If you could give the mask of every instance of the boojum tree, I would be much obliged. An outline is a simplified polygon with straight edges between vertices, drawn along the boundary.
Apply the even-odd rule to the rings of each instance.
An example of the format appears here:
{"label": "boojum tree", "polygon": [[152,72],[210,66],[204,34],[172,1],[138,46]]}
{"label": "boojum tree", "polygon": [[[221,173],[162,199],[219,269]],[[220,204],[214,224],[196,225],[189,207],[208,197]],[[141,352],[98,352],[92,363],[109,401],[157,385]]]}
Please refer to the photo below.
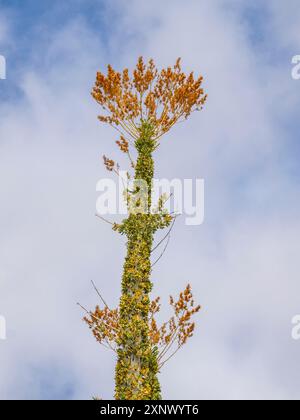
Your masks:
{"label": "boojum tree", "polygon": [[[119,308],[111,309],[102,298],[103,308],[97,306],[94,312],[89,310],[85,319],[98,342],[117,353],[117,361],[115,379],[115,400],[161,400],[161,391],[158,375],[162,367],[193,335],[195,325],[192,318],[201,308],[195,305],[190,285],[180,294],[178,299],[170,298],[170,304],[175,314],[166,322],[160,325],[156,319],[157,315],[160,310],[160,298],[149,300],[153,285],[151,279],[153,253],[168,240],[177,215],[171,213],[164,208],[168,197],[162,194],[154,212],[152,208],[152,185],[154,177],[154,152],[158,149],[162,136],[166,133],[177,123],[188,118],[194,110],[202,110],[207,98],[202,87],[203,77],[195,78],[193,72],[187,75],[182,71],[180,58],[174,66],[159,71],[152,60],[146,63],[141,56],[132,74],[127,68],[122,73],[115,71],[109,64],[107,76],[98,71],[92,95],[103,111],[98,117],[101,122],[109,124],[119,132],[120,138],[115,142],[122,153],[128,155],[130,166],[133,171],[133,188],[127,188],[126,195],[129,216],[120,224],[112,223],[114,231],[127,236],[127,250],[122,281],[122,291]],[[119,173],[119,167],[115,161],[104,156],[104,163],[108,171]],[[154,246],[154,235],[161,229],[168,229],[167,233],[158,244]],[[140,180],[147,187],[141,195]]]}

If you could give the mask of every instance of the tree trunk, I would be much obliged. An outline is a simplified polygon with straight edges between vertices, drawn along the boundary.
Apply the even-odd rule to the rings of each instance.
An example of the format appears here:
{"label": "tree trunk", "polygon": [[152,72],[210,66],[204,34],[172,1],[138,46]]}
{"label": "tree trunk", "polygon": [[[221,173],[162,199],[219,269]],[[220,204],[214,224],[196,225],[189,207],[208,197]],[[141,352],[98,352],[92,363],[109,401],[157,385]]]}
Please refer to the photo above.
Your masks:
{"label": "tree trunk", "polygon": [[150,258],[154,234],[158,227],[151,213],[151,203],[152,185],[154,174],[154,162],[152,156],[155,146],[153,138],[151,124],[143,123],[140,137],[136,142],[136,148],[138,152],[138,158],[135,173],[135,181],[142,180],[147,186],[146,206],[148,211],[131,213],[122,226],[122,233],[126,234],[128,239],[127,248],[127,256],[125,262],[122,283],[122,294],[120,302],[120,331],[118,339],[118,360],[116,368],[116,381],[115,398],[119,400],[157,400],[161,399],[160,386],[157,376],[158,371],[157,352],[151,345],[149,337],[149,314],[150,300],[149,295],[152,289],[152,284],[150,280],[151,270],[151,262]]}

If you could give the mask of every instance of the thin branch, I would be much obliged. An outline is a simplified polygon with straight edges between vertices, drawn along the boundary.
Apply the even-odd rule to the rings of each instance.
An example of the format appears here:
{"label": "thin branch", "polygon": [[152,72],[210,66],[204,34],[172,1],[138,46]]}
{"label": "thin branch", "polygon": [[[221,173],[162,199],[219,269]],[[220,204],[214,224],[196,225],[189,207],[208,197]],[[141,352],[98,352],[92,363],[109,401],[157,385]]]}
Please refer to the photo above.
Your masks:
{"label": "thin branch", "polygon": [[89,311],[85,308],[79,303],[76,304],[81,307],[87,314],[91,315],[91,312]]}
{"label": "thin branch", "polygon": [[96,213],[95,216],[102,220],[103,221],[113,226],[114,226],[114,223],[109,221],[109,220],[106,219],[102,216]]}
{"label": "thin branch", "polygon": [[158,356],[158,361],[160,361],[168,352],[172,347],[178,337],[179,328],[180,328],[179,324],[178,324],[172,335],[170,339],[170,342],[166,344]]}
{"label": "thin branch", "polygon": [[[115,170],[117,169],[113,169],[113,172],[121,179],[123,188],[124,190],[128,190],[127,189],[124,182],[125,182],[123,178],[120,174],[119,169]],[[128,171],[127,172],[128,174]]]}
{"label": "thin branch", "polygon": [[160,364],[159,365],[159,369],[161,369],[164,365],[166,363],[181,349],[182,345],[179,345],[177,349],[165,360]]}
{"label": "thin branch", "polygon": [[172,230],[176,221],[176,217],[175,217],[172,223],[170,228],[167,233],[163,238],[151,251],[152,254],[165,240],[166,240],[168,236],[170,236]]}
{"label": "thin branch", "polygon": [[[106,342],[109,347],[113,352],[117,353],[116,349],[112,347],[113,346],[109,343],[108,339],[105,339]],[[102,345],[104,344],[102,343],[101,343]]]}
{"label": "thin branch", "polygon": [[110,310],[111,310],[101,295],[94,282],[93,281],[92,279],[91,282],[96,292],[105,306]]}
{"label": "thin branch", "polygon": [[152,270],[154,266],[158,263],[165,253],[168,247],[170,240],[170,236],[169,234],[168,239],[166,245],[163,250],[163,251],[159,257],[152,265]]}
{"label": "thin branch", "polygon": [[128,150],[127,154],[131,164],[131,166],[134,170],[136,166],[131,155],[129,151]]}

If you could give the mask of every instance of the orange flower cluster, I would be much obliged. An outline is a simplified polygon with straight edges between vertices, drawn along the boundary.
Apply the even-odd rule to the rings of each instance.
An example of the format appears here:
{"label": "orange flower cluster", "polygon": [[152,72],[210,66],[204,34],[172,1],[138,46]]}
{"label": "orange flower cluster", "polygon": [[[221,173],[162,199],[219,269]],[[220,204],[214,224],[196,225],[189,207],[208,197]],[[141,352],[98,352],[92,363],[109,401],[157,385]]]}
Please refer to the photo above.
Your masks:
{"label": "orange flower cluster", "polygon": [[129,151],[129,144],[127,140],[126,140],[124,136],[121,135],[120,140],[118,141],[116,141],[116,143],[119,147],[122,152],[124,153],[128,153]]}
{"label": "orange flower cluster", "polygon": [[152,59],[146,64],[141,56],[132,74],[126,68],[122,73],[115,71],[109,64],[107,76],[98,71],[92,95],[103,109],[104,113],[98,117],[100,121],[108,123],[118,130],[124,136],[129,136],[134,139],[139,139],[143,122],[149,122],[153,126],[154,139],[158,140],[162,135],[170,130],[178,121],[188,118],[193,111],[202,109],[207,98],[202,87],[203,77],[195,78],[193,72],[187,75],[181,70],[181,59],[178,59],[175,65],[159,72]]}
{"label": "orange flower cluster", "polygon": [[195,323],[191,321],[192,316],[200,311],[201,307],[200,305],[194,307],[194,301],[193,296],[190,285],[187,285],[186,289],[180,295],[178,301],[174,301],[173,297],[170,297],[170,305],[173,307],[177,321],[178,331],[178,344],[181,345],[185,344],[188,338],[192,337],[195,327]]}
{"label": "orange flower cluster", "polygon": [[[160,369],[172,356],[174,356],[177,352],[193,335],[195,327],[195,323],[191,321],[192,317],[201,310],[201,306],[195,306],[190,284],[180,295],[177,301],[170,297],[170,304],[174,310],[174,314],[168,322],[159,327],[155,319],[155,315],[160,311],[161,307],[159,297],[152,301],[150,305],[149,335],[152,346],[159,348],[158,360]],[[116,343],[118,335],[119,321],[119,313],[118,309],[112,310],[107,307],[102,311],[98,306],[95,311],[89,313],[90,318],[85,317],[84,320],[92,331],[96,339],[99,343],[116,351]]]}
{"label": "orange flower cluster", "polygon": [[112,172],[115,168],[115,162],[112,160],[108,158],[104,155],[103,158],[104,164],[106,168],[109,172]]}
{"label": "orange flower cluster", "polygon": [[92,331],[94,336],[99,343],[112,350],[116,351],[115,343],[117,339],[119,324],[119,314],[117,309],[112,310],[106,307],[102,310],[97,306],[94,312],[89,312],[90,318],[84,316],[84,320]]}
{"label": "orange flower cluster", "polygon": [[150,336],[153,344],[159,348],[158,362],[160,368],[172,357],[173,357],[182,346],[187,343],[188,339],[192,337],[195,329],[195,323],[191,321],[193,316],[200,311],[201,307],[199,306],[194,307],[194,300],[190,285],[189,284],[181,294],[176,302],[172,296],[170,298],[170,305],[172,306],[175,315],[167,322],[158,328],[154,315],[160,310],[159,302],[159,298],[152,302],[150,310],[151,315],[150,330]]}

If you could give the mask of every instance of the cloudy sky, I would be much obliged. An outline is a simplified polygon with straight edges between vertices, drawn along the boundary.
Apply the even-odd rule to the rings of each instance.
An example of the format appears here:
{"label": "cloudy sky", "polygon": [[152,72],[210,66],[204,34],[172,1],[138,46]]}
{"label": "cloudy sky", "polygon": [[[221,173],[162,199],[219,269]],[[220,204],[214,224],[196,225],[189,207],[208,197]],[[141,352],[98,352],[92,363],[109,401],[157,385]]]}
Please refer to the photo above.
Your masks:
{"label": "cloudy sky", "polygon": [[300,210],[299,128],[300,82],[291,77],[292,57],[300,53],[300,5],[298,0],[247,1],[243,0],[151,0],[70,0],[64,1],[0,0],[0,52],[7,60],[7,80],[0,80],[0,315],[6,316],[8,340],[0,342],[0,399],[89,399],[94,395],[106,399],[113,398],[114,357],[97,344],[81,320],[82,312],[76,303],[92,308],[99,302],[90,282],[94,281],[112,306],[118,302],[125,242],[95,217],[96,182],[107,175],[100,159],[103,153],[117,159],[116,134],[96,120],[98,109],[89,94],[97,70],[109,63],[120,69],[134,64],[138,56],[153,57],[160,67],[173,64],[178,56],[182,56],[184,68],[204,75],[209,99],[205,110],[179,126],[166,136],[156,157],[158,178],[205,178],[205,223],[200,226],[187,226],[179,220],[167,252],[153,274],[156,295],[160,294],[166,304],[169,293],[176,294],[190,281],[203,310],[198,317],[198,327],[194,339],[164,368],[161,377],[164,399],[298,399],[300,395],[300,342],[291,339],[292,317],[300,312],[299,214]]}

